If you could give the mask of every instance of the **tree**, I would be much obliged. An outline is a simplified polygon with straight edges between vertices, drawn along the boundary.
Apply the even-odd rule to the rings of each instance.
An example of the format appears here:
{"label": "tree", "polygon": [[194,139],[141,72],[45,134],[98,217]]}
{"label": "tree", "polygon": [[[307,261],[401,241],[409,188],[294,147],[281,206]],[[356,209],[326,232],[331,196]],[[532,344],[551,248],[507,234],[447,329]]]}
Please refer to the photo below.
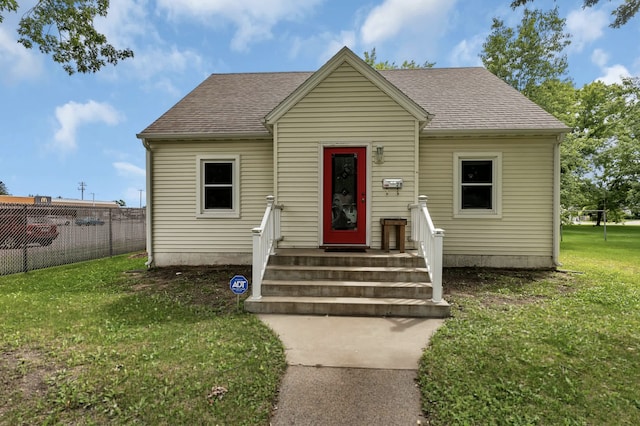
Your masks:
{"label": "tree", "polygon": [[2,181],[0,181],[0,195],[9,195],[8,190],[4,182]]}
{"label": "tree", "polygon": [[563,78],[567,67],[567,59],[563,51],[570,41],[569,35],[563,33],[564,21],[558,17],[557,8],[547,13],[525,10],[522,22],[517,29],[507,28],[502,21],[494,19],[492,31],[484,45],[481,57],[487,68],[573,129],[561,146],[561,204],[566,209],[607,210],[614,221],[622,216],[623,209],[630,209],[634,212],[640,212],[640,146],[637,139],[640,134],[640,78],[628,79],[621,84],[607,85],[601,82],[593,82],[577,90],[570,79]]}
{"label": "tree", "polygon": [[[640,0],[623,0],[625,1],[612,12],[612,16],[614,16],[614,20],[610,25],[610,27],[619,28],[627,23],[640,9]],[[534,0],[512,0],[511,6],[513,9],[531,2]],[[600,2],[600,0],[584,0],[583,7],[585,8],[594,6]]]}
{"label": "tree", "polygon": [[435,62],[426,61],[422,64],[415,63],[415,60],[408,61],[406,60],[399,66],[394,62],[391,63],[387,60],[383,62],[377,62],[376,48],[372,48],[371,52],[365,51],[363,55],[365,62],[374,68],[378,70],[399,69],[411,69],[432,68],[435,64]]}
{"label": "tree", "polygon": [[[133,51],[127,48],[119,50],[107,42],[106,36],[98,32],[94,27],[94,19],[99,16],[106,17],[108,12],[109,0],[38,0],[36,4],[23,15],[18,24],[19,43],[30,49],[37,44],[41,53],[50,54],[55,62],[60,63],[65,71],[70,75],[76,72],[87,73],[97,72],[108,63],[114,65],[120,61],[134,56]],[[18,12],[18,0],[0,0],[0,24],[3,20],[3,12]]]}
{"label": "tree", "polygon": [[[572,205],[594,210],[607,210],[611,218],[617,221],[622,218],[623,209],[629,209],[633,212],[640,212],[640,201],[638,197],[640,174],[640,145],[637,138],[640,133],[640,82],[636,79],[627,79],[621,84],[608,85],[598,81],[586,85],[576,92],[574,129],[563,149],[563,153],[574,159],[574,167],[562,171],[572,176],[572,180],[581,184],[580,205],[574,197]],[[563,184],[569,179],[563,176]],[[602,215],[598,215],[598,225]],[[563,166],[568,163],[563,159]]]}
{"label": "tree", "polygon": [[515,29],[505,26],[504,21],[493,18],[492,31],[483,45],[483,49],[479,56],[487,69],[537,103],[536,95],[539,88],[543,83],[552,80],[565,81],[564,77],[568,67],[567,56],[563,51],[570,43],[570,35],[563,32],[565,20],[559,17],[557,7],[547,12],[526,9],[520,25]]}
{"label": "tree", "polygon": [[117,205],[121,207],[125,207],[126,206],[126,202],[124,200],[120,199],[121,200],[114,200],[114,201]]}

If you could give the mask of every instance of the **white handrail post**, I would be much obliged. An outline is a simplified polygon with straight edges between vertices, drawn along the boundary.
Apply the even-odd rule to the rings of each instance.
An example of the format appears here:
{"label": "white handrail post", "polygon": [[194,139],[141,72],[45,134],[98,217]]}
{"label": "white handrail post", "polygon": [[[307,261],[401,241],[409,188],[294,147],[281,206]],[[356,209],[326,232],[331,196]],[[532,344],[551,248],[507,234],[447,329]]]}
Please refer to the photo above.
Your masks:
{"label": "white handrail post", "polygon": [[425,235],[430,231],[428,228],[428,224],[424,221],[421,213],[427,208],[427,203],[428,197],[425,195],[418,195],[418,217],[420,218],[418,222],[419,231],[418,236],[419,234],[418,254],[424,257],[426,253],[425,253],[427,241],[426,242]]}
{"label": "white handrail post", "polygon": [[272,194],[266,197],[267,203],[267,211],[269,216],[269,220],[267,224],[268,230],[268,235],[266,243],[268,246],[268,251],[269,255],[275,254],[275,244],[274,244],[276,237],[276,221],[274,205],[275,203],[275,198]]}
{"label": "white handrail post", "polygon": [[252,271],[252,299],[257,300],[261,299],[262,264],[261,241],[262,232],[260,228],[253,228],[252,231],[253,244]]}
{"label": "white handrail post", "polygon": [[272,254],[276,253],[275,252],[276,243],[282,239],[281,230],[281,212],[283,208],[281,205],[274,205],[273,216],[274,214],[274,232],[273,236],[274,240]]}
{"label": "white handrail post", "polygon": [[442,279],[442,270],[443,246],[444,230],[440,229],[435,229],[433,233],[434,241],[434,252],[431,260],[432,264],[431,266],[432,272],[432,300],[434,303],[438,303],[442,301],[443,292]]}
{"label": "white handrail post", "polygon": [[267,206],[268,210],[270,210],[272,209],[275,202],[275,197],[272,195],[268,195],[266,198],[267,202]]}
{"label": "white handrail post", "polygon": [[266,197],[267,205],[263,218],[259,227],[252,229],[252,244],[253,248],[252,259],[252,299],[257,300],[261,298],[261,288],[262,280],[270,255],[275,254],[275,243],[280,237],[280,209],[283,207],[275,205],[275,198],[272,194]]}

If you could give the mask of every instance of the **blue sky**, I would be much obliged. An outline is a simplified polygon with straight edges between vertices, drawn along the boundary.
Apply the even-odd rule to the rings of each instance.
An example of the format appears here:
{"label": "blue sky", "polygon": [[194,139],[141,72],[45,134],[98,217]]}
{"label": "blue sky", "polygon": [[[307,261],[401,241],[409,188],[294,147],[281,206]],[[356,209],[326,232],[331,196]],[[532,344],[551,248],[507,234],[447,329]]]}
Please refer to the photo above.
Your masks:
{"label": "blue sky", "polygon": [[[481,66],[478,54],[490,30],[492,17],[499,17],[512,26],[518,25],[522,12],[509,9],[510,0],[231,0],[111,0],[109,16],[96,24],[116,47],[133,49],[136,57],[91,75],[67,75],[60,66],[35,50],[27,50],[17,43],[16,25],[19,18],[35,0],[24,0],[18,14],[6,14],[0,29],[0,175],[12,195],[46,195],[80,199],[79,182],[87,183],[83,199],[108,200],[124,199],[128,206],[139,206],[140,190],[145,188],[145,154],[141,142],[135,136],[210,74],[270,71],[308,71],[317,69],[344,45],[361,55],[375,47],[379,59],[402,63],[405,59],[436,62],[437,67]],[[640,15],[621,29],[609,29],[610,11],[622,1],[601,1],[598,7],[582,10],[582,0],[537,0],[532,4],[545,9],[559,3],[561,17],[567,18],[567,31],[573,34],[573,42],[568,51],[570,75],[578,86],[599,79],[609,82],[619,81],[621,76],[640,76]]]}

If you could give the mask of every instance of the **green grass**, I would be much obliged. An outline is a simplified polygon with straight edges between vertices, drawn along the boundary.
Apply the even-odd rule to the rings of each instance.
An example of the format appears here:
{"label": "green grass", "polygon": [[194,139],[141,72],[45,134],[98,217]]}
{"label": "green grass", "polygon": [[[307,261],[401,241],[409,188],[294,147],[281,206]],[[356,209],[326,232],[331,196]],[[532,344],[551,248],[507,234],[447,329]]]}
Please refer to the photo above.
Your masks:
{"label": "green grass", "polygon": [[[229,271],[220,271],[217,280],[189,278],[172,271],[164,276],[144,271],[144,258],[119,257],[0,277],[0,424],[235,424],[242,425],[267,424],[281,375],[285,368],[284,352],[280,341],[255,316],[236,311],[234,295],[204,301],[201,294],[230,294],[228,287]],[[201,286],[209,286],[210,291],[203,291]]]}
{"label": "green grass", "polygon": [[423,397],[423,407],[433,425],[469,424],[474,425],[506,424],[617,425],[640,425],[640,227],[624,226],[607,226],[608,241],[604,241],[602,228],[587,226],[565,227],[561,250],[562,272],[466,271],[468,280],[456,280],[447,297],[452,303],[453,317],[435,334],[420,363],[419,382]]}

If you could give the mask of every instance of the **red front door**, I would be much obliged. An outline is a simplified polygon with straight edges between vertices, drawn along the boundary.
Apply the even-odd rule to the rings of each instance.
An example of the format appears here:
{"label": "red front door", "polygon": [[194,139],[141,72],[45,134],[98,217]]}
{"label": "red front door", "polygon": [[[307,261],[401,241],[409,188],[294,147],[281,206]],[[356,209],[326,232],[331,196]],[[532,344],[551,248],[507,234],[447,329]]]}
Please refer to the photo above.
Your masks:
{"label": "red front door", "polygon": [[323,154],[323,244],[365,245],[367,224],[366,210],[366,147],[325,147]]}

